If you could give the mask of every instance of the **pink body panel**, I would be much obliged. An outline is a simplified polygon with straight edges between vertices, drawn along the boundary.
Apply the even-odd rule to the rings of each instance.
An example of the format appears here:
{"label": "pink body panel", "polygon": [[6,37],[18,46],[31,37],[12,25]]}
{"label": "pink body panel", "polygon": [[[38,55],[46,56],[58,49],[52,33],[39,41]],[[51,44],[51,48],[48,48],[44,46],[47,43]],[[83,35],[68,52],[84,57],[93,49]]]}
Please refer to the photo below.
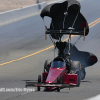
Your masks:
{"label": "pink body panel", "polygon": [[53,68],[51,67],[47,78],[46,81],[46,83],[55,83],[58,76],[63,72],[65,72],[66,68],[67,67],[57,68]]}

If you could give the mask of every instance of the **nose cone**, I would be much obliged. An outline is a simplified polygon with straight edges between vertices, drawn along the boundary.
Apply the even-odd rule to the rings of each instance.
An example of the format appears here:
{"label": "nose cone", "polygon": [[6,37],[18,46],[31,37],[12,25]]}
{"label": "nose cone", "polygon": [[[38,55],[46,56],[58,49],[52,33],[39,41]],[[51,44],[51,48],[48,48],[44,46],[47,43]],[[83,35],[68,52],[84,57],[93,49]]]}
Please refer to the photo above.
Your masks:
{"label": "nose cone", "polygon": [[63,71],[67,68],[65,67],[59,68],[55,68],[51,67],[49,71],[48,78],[47,76],[46,83],[54,83],[58,81],[56,80],[59,75],[63,72],[65,72]]}

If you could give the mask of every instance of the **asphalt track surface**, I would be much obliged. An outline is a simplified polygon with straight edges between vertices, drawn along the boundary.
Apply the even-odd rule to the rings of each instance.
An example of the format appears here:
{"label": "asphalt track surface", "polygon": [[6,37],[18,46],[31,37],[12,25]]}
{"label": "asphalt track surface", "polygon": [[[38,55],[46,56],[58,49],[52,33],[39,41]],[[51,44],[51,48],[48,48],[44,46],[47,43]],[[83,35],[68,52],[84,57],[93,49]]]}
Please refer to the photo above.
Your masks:
{"label": "asphalt track surface", "polygon": [[[37,80],[38,74],[41,74],[43,71],[43,66],[46,59],[52,60],[54,57],[53,48],[52,43],[49,38],[46,41],[44,35],[45,31],[43,22],[39,15],[37,13],[37,15],[26,18],[18,21],[3,25],[0,26],[0,88],[24,88],[25,86],[25,80]],[[34,91],[36,92],[28,92],[30,93],[22,92],[0,92],[0,100],[81,100],[89,98],[97,95],[100,94],[100,65],[99,67],[100,61],[99,62],[100,56],[100,7],[100,0],[81,0],[80,2],[82,7],[81,11],[86,18],[90,26],[90,32],[85,41],[84,42],[82,37],[76,45],[78,49],[82,51],[86,51],[90,52],[94,54],[98,57],[98,62],[94,65],[87,68],[86,69],[86,76],[85,80],[82,81],[80,87],[72,88],[70,91],[68,88],[62,89],[59,93],[55,91],[53,92],[44,92],[42,87],[41,92]],[[72,40],[73,44],[76,39],[76,37],[73,37]],[[50,20],[46,19],[46,20],[47,25]]]}

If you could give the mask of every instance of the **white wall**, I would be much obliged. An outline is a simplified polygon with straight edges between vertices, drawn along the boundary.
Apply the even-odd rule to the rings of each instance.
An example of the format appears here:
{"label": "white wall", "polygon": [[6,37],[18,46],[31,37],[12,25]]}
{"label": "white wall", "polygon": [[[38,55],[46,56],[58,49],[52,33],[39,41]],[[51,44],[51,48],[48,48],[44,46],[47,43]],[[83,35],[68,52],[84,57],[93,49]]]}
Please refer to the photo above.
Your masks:
{"label": "white wall", "polygon": [[2,23],[14,20],[18,19],[22,17],[31,15],[38,12],[39,10],[38,6],[40,5],[42,10],[47,4],[48,3],[39,3],[39,5],[37,4],[30,6],[17,9],[8,11],[1,13],[0,14],[0,24],[2,24]]}

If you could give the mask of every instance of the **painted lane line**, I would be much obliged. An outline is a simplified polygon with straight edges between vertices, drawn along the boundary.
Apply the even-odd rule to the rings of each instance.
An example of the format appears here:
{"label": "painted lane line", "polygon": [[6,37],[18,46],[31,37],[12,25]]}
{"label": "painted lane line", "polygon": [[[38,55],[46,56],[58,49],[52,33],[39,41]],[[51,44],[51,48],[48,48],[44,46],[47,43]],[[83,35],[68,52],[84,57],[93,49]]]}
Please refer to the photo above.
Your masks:
{"label": "painted lane line", "polygon": [[[55,46],[50,46],[51,47],[45,48],[45,49],[39,51],[32,54],[13,60],[0,64],[0,66],[7,64],[17,61],[30,57],[39,53],[40,53],[49,49]],[[99,17],[98,19],[89,24],[89,28],[93,27],[94,25],[98,24],[100,21],[98,21],[100,19]],[[66,39],[64,41],[68,40],[68,38]],[[90,26],[91,24],[93,24],[92,26]],[[98,22],[97,21],[98,21]],[[95,22],[96,22],[96,23]],[[72,36],[73,37],[73,36]]]}
{"label": "painted lane line", "polygon": [[55,46],[51,46],[49,47],[44,49],[34,53],[20,58],[10,61],[0,64],[0,66],[3,65],[13,62],[17,61],[30,57],[39,53],[47,50]]}
{"label": "painted lane line", "polygon": [[90,28],[94,26],[99,23],[100,23],[100,21],[99,21],[95,23],[88,28]]}
{"label": "painted lane line", "polygon": [[98,18],[98,19],[89,24],[89,27],[92,23],[93,24],[98,21],[100,20],[100,18]]}

